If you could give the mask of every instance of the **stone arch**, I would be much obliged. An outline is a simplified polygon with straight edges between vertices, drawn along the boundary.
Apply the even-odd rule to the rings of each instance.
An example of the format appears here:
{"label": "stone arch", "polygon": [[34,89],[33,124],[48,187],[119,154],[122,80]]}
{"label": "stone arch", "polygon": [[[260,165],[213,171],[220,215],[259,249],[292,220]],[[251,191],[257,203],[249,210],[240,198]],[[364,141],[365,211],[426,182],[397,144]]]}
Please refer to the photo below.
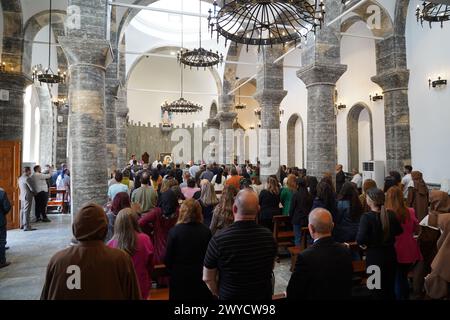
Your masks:
{"label": "stone arch", "polygon": [[[369,0],[359,7],[353,11],[353,15],[349,15],[346,19],[342,20],[341,25],[341,32],[345,32],[354,24],[361,21],[365,23],[372,13],[367,13],[371,6],[376,5],[381,9],[381,21],[379,29],[375,28],[371,29],[372,35],[380,37],[386,37],[392,35],[394,32],[394,24],[391,17],[389,13],[381,4],[374,0]],[[351,6],[355,4],[350,4]]]}
{"label": "stone arch", "polygon": [[298,163],[296,157],[298,150],[296,150],[298,136],[296,134],[296,126],[299,120],[300,121],[301,129],[301,160],[302,158],[300,165],[303,169],[305,166],[305,155],[304,146],[305,148],[304,139],[304,124],[303,120],[299,114],[296,113],[292,114],[287,123],[287,167],[295,167]]}
{"label": "stone arch", "polygon": [[[222,91],[222,84],[219,73],[218,72],[216,68],[208,68],[211,73],[216,83],[216,84],[218,95],[220,95]],[[158,53],[170,50],[173,51],[177,51],[181,48],[173,46],[162,46],[164,47],[159,47],[151,49],[152,50],[147,51],[147,53]],[[141,61],[142,59],[147,58],[143,55],[134,61],[132,66],[130,68],[126,76],[126,84],[127,84],[130,77],[136,67]]]}
{"label": "stone arch", "polygon": [[22,49],[23,23],[23,14],[20,0],[0,0],[0,4],[3,12],[3,33],[2,54],[1,61],[6,62],[16,69],[21,70],[22,57],[23,53]]}
{"label": "stone arch", "polygon": [[[30,74],[32,70],[32,65],[31,67],[32,60],[33,42],[36,36],[40,30],[49,24],[49,10],[45,10],[35,14],[26,23],[24,29],[24,53],[22,59],[22,72],[26,74]],[[64,22],[66,15],[66,11],[60,10],[52,10],[52,28],[55,35],[56,40],[58,43],[58,37],[64,35]],[[62,64],[67,65],[67,62],[61,48],[57,47],[58,65]]]}
{"label": "stone arch", "polygon": [[348,148],[348,170],[352,170],[354,168],[360,168],[359,149],[359,129],[358,125],[361,113],[364,109],[369,113],[370,131],[370,149],[371,159],[374,159],[373,132],[373,119],[371,111],[369,107],[363,102],[360,102],[356,104],[349,110],[347,118],[347,126]]}

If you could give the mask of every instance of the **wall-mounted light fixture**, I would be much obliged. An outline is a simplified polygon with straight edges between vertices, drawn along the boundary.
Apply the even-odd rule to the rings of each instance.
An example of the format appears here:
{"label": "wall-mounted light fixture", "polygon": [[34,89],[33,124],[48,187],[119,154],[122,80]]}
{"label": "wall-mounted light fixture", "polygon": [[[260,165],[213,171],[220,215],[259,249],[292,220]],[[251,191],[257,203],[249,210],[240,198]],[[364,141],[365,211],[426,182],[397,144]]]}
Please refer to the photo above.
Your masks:
{"label": "wall-mounted light fixture", "polygon": [[347,106],[344,104],[340,103],[336,105],[335,106],[337,110],[341,110],[346,109]]}
{"label": "wall-mounted light fixture", "polygon": [[5,62],[0,61],[0,73],[14,72],[14,66],[11,64],[9,64],[10,66],[8,69],[7,66]]}
{"label": "wall-mounted light fixture", "polygon": [[253,126],[252,124],[249,128],[250,130],[254,130],[255,128],[254,124]]}
{"label": "wall-mounted light fixture", "polygon": [[378,95],[380,94],[376,93],[375,96],[370,95],[369,97],[371,101],[375,102],[381,100],[383,100],[384,96],[383,98],[383,95]]}
{"label": "wall-mounted light fixture", "polygon": [[438,79],[433,81],[430,77],[429,81],[429,85],[430,89],[432,87],[434,88],[442,86],[447,85],[447,81],[446,79],[442,79],[439,75]]}

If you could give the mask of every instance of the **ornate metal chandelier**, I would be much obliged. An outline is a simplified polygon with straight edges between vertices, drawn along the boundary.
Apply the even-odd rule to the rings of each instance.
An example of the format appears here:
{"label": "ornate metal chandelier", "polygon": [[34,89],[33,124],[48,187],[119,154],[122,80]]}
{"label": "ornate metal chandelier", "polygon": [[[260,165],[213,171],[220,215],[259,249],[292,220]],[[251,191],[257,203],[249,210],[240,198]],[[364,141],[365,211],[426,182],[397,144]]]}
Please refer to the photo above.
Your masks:
{"label": "ornate metal chandelier", "polygon": [[[170,103],[166,101],[161,107],[163,115],[166,111],[170,117],[171,114],[181,114],[196,113],[202,111],[203,107],[199,105],[187,100],[183,98],[184,88],[184,68],[180,67],[181,73],[180,71],[181,79],[181,97],[177,100]],[[182,15],[181,20],[181,49],[184,45],[184,32],[183,34],[184,20]],[[183,10],[183,3],[182,5],[182,12]]]}
{"label": "ornate metal chandelier", "polygon": [[217,31],[217,38],[221,35],[227,40],[242,44],[259,46],[268,45],[285,44],[291,42],[301,42],[302,37],[306,38],[308,33],[311,31],[315,32],[317,27],[321,27],[322,25],[325,13],[323,0],[237,0],[229,1],[223,0],[220,10],[218,10],[218,1],[214,1],[214,10],[209,9],[209,28],[212,33]]}
{"label": "ornate metal chandelier", "polygon": [[443,27],[443,23],[450,20],[450,6],[443,4],[432,3],[424,1],[422,10],[419,5],[417,6],[416,13],[417,21],[420,21],[423,27],[423,22],[426,21],[429,23],[430,28],[432,27],[432,23],[436,22],[441,24],[441,28]]}
{"label": "ornate metal chandelier", "polygon": [[33,69],[32,77],[33,81],[38,81],[42,84],[43,83],[50,84],[65,83],[66,77],[66,72],[62,73],[58,68],[56,75],[51,68],[51,42],[52,20],[52,0],[49,0],[50,3],[49,8],[49,25],[48,48],[48,67],[45,69],[43,69],[42,65],[36,65]]}
{"label": "ornate metal chandelier", "polygon": [[[241,103],[241,87],[239,87],[238,92],[238,102],[239,103],[235,104],[234,108],[239,111],[246,109],[247,105],[245,103]],[[236,76],[236,80],[239,80],[238,76],[237,78]]]}
{"label": "ornate metal chandelier", "polygon": [[223,55],[218,52],[219,51],[214,52],[211,50],[207,50],[202,47],[202,26],[201,19],[202,21],[201,11],[202,13],[201,6],[202,1],[200,0],[199,1],[199,47],[192,50],[182,48],[179,52],[177,57],[179,62],[186,66],[205,69],[219,64],[223,62]]}

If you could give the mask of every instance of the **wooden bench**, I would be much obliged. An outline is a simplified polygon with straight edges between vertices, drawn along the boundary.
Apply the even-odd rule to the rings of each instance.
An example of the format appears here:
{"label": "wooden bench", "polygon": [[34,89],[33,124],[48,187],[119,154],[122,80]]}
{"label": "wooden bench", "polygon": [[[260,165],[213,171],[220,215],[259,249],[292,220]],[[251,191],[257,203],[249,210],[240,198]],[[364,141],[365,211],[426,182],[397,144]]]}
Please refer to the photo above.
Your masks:
{"label": "wooden bench", "polygon": [[293,245],[294,235],[292,228],[291,222],[291,218],[288,216],[276,215],[278,216],[273,216],[273,235],[278,247],[288,247]]}

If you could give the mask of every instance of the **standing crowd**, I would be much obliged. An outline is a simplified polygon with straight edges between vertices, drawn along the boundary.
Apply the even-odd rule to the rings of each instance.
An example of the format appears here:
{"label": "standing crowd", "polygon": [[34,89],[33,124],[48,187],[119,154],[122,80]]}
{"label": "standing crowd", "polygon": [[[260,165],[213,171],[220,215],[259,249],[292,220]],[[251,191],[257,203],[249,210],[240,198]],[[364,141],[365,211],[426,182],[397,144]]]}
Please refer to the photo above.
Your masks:
{"label": "standing crowd", "polygon": [[[356,169],[349,180],[338,164],[335,174],[328,173],[321,177],[308,176],[305,169],[281,167],[277,174],[266,178],[265,185],[260,182],[259,165],[240,165],[195,164],[189,165],[149,163],[138,164],[133,157],[125,169],[114,172],[108,184],[109,203],[104,207],[87,203],[75,216],[73,231],[78,244],[56,254],[50,261],[41,299],[146,299],[151,296],[152,285],[161,288],[168,287],[170,300],[243,300],[270,300],[274,292],[274,267],[278,253],[277,244],[272,232],[274,217],[285,216],[294,235],[294,243],[300,250],[286,292],[287,299],[352,299],[353,277],[353,262],[364,260],[367,267],[378,266],[381,273],[381,287],[370,292],[373,299],[421,299],[426,296],[436,299],[449,298],[450,200],[447,193],[434,190],[429,192],[420,172],[406,166],[403,178],[398,172],[390,172],[381,191],[373,180],[364,180]],[[77,265],[86,277],[81,277],[81,290],[71,290],[66,287],[67,267]],[[154,271],[162,266],[168,271],[153,278]],[[412,289],[409,280],[412,276]]]}

